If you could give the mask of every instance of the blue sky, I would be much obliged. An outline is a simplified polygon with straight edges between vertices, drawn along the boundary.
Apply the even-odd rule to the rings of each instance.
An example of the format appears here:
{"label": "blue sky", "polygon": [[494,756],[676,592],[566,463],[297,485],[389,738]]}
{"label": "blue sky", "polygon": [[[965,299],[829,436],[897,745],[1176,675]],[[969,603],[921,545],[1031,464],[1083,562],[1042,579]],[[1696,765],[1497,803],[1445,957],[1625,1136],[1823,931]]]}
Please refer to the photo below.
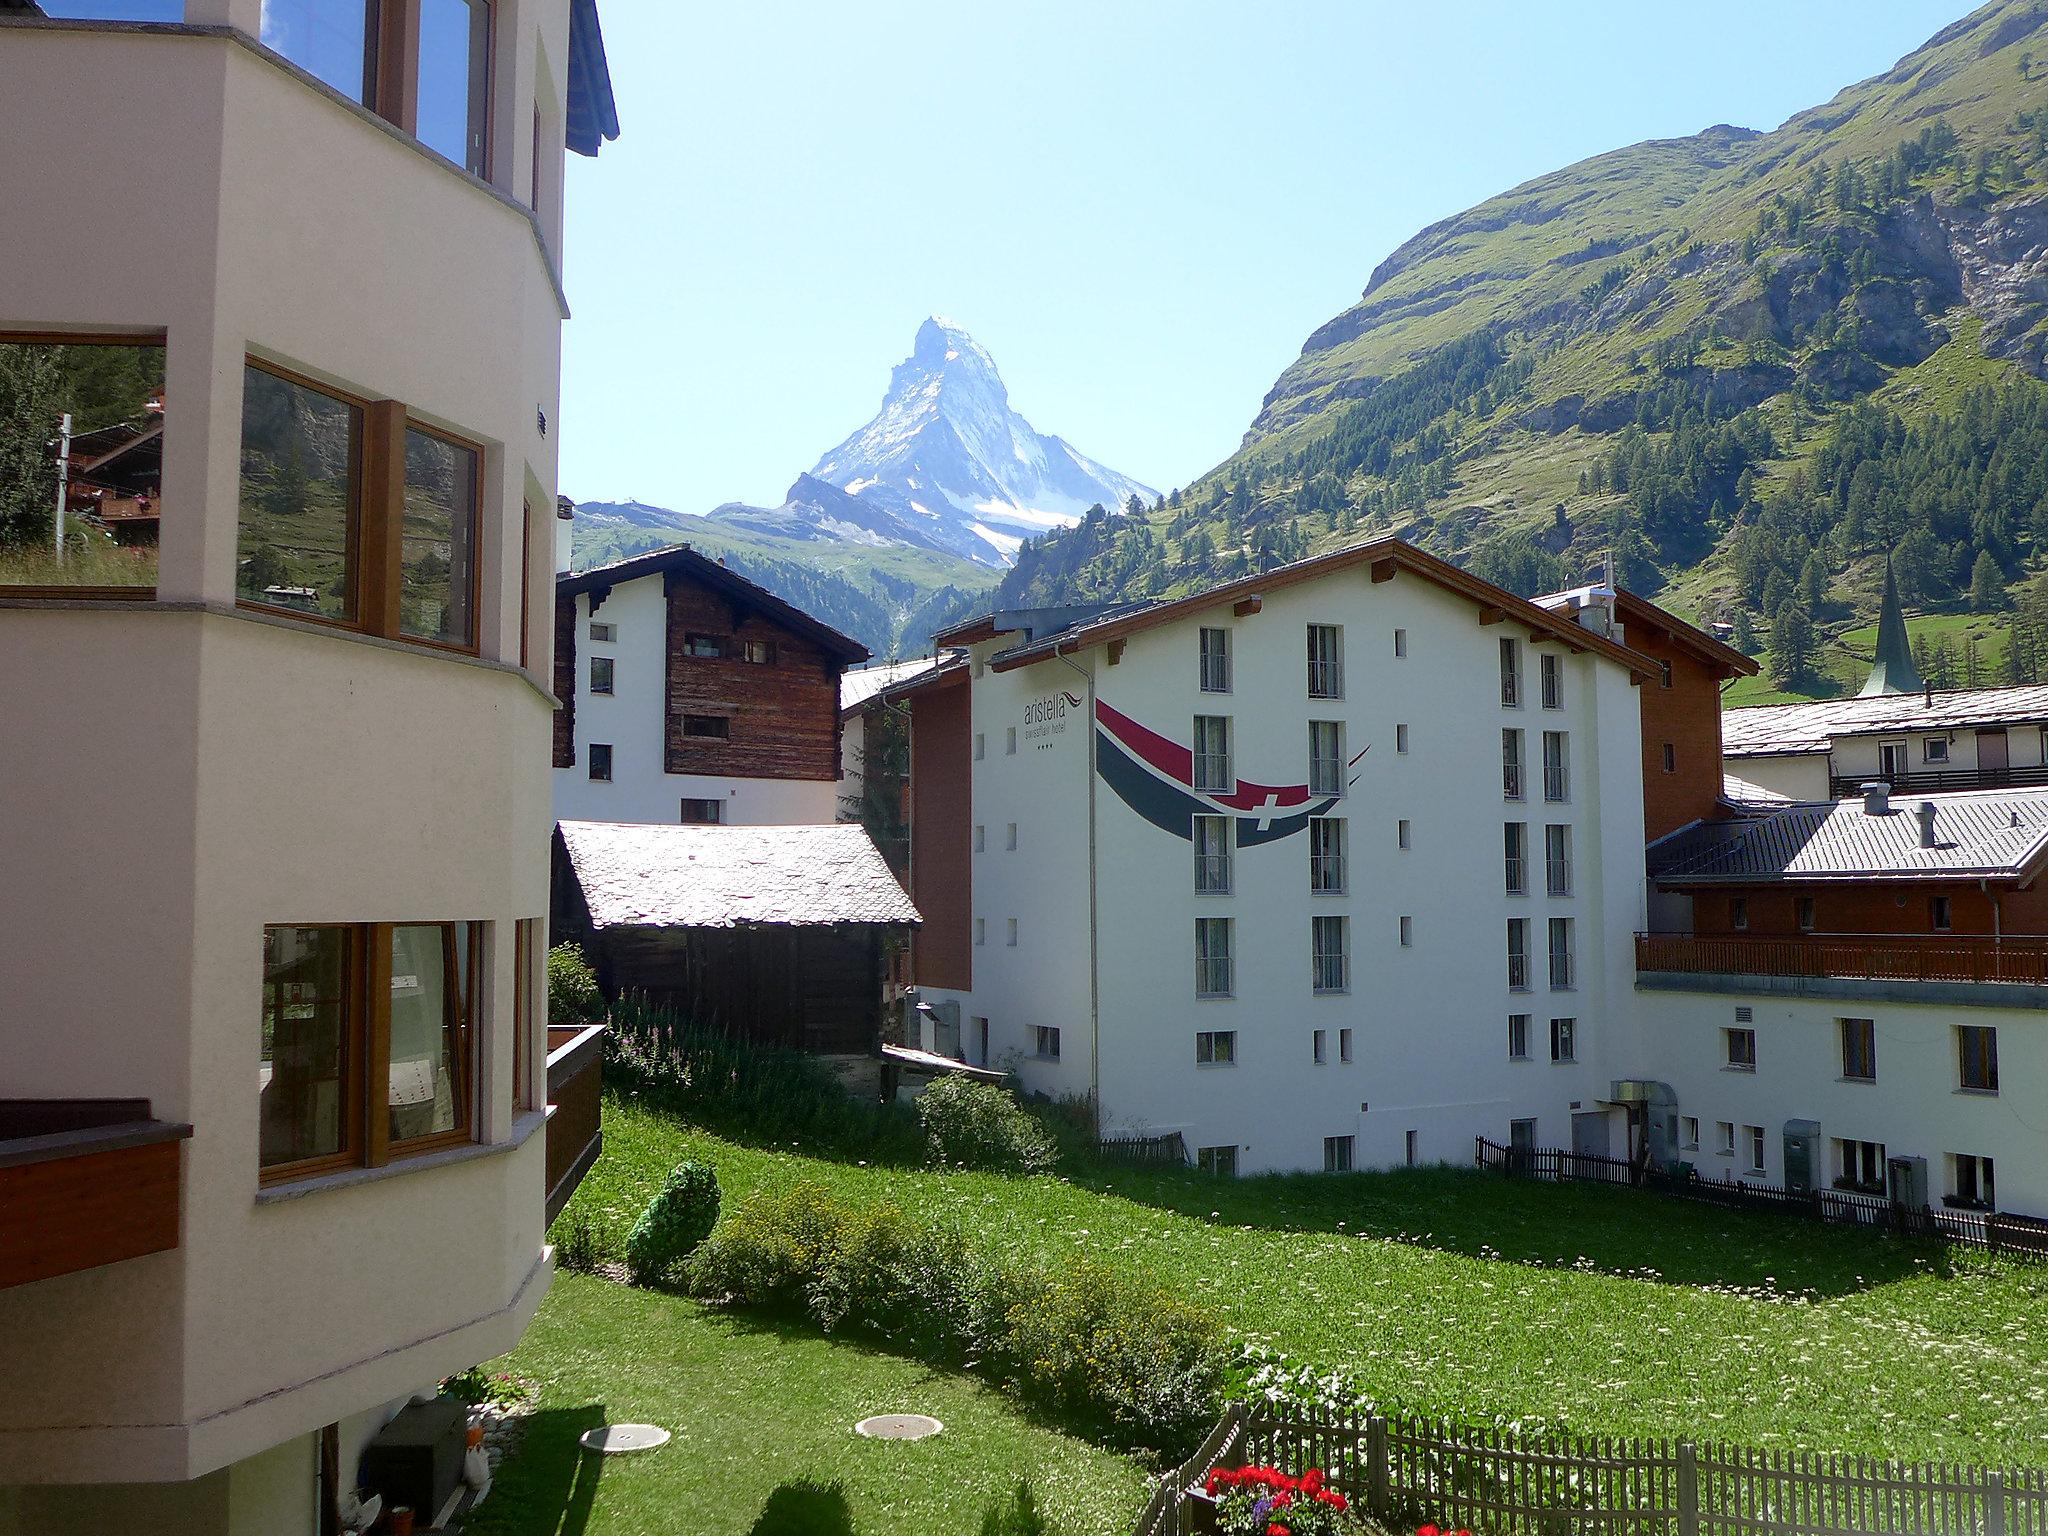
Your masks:
{"label": "blue sky", "polygon": [[694,512],[729,499],[775,504],[792,478],[869,416],[924,315],[947,314],[990,349],[1021,412],[1110,466],[1162,487],[1188,482],[1234,449],[1266,390],[1314,327],[1355,301],[1376,262],[1424,225],[1534,176],[1603,150],[1727,122],[1764,129],[1891,64],[1964,10],[1958,0],[1713,0],[1709,3],[1351,3],[1182,0],[874,0],[870,2],[601,0],[624,136],[593,162],[570,157],[566,282],[575,315],[565,334],[561,489],[578,500],[635,498]]}

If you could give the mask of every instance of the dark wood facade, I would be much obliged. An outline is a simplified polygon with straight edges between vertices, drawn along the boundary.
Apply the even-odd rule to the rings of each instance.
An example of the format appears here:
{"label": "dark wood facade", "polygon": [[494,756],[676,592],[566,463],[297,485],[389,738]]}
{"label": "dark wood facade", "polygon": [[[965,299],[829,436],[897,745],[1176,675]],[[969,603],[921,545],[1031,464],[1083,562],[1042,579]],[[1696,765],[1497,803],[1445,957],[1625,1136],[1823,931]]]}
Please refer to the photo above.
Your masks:
{"label": "dark wood facade", "polygon": [[[839,688],[844,661],[795,628],[776,621],[742,594],[714,587],[684,567],[664,575],[667,623],[664,740],[664,766],[669,773],[836,781],[841,771]],[[722,722],[724,737],[693,735],[687,726],[692,718]],[[715,646],[720,655],[697,654]]]}
{"label": "dark wood facade", "polygon": [[553,720],[553,767],[558,768],[573,767],[576,761],[575,736],[575,713],[578,613],[576,593],[558,593],[555,605],[552,685],[558,704]]}

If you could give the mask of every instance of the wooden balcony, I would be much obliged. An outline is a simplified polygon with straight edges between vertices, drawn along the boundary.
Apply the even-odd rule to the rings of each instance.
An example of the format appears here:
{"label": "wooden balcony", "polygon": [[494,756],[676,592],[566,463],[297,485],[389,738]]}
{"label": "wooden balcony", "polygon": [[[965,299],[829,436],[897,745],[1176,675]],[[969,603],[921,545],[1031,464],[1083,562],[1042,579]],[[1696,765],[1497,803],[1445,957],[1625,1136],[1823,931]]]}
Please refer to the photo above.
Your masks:
{"label": "wooden balcony", "polygon": [[0,1288],[13,1287],[177,1247],[181,1225],[180,1143],[193,1132],[190,1125],[154,1120],[147,1100],[0,1100]]}
{"label": "wooden balcony", "polygon": [[1859,797],[1864,782],[1886,782],[1895,796],[1947,791],[1984,790],[2048,786],[2048,765],[2021,765],[1998,768],[1958,769],[1931,769],[1886,775],[1880,772],[1856,776],[1830,775],[1830,796],[1837,799]]}
{"label": "wooden balcony", "polygon": [[547,1089],[550,1112],[546,1132],[546,1181],[545,1220],[551,1224],[601,1154],[600,1095],[603,1026],[550,1026],[548,1032]]}
{"label": "wooden balcony", "polygon": [[1686,975],[1750,975],[1776,977],[1864,979],[1882,981],[2048,984],[2048,936],[1896,935],[1813,934],[1790,936],[1639,934],[1635,938],[1637,971]]}

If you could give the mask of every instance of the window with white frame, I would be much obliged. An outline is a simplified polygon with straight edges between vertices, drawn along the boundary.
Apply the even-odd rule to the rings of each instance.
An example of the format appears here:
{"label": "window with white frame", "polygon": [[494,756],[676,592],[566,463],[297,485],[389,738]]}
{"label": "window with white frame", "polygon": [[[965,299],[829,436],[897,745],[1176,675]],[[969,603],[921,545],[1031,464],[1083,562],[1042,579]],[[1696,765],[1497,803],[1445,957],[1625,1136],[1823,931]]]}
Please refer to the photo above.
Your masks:
{"label": "window with white frame", "polygon": [[1355,1138],[1352,1134],[1324,1137],[1324,1172],[1329,1173],[1341,1173],[1354,1171]]}
{"label": "window with white frame", "polygon": [[1207,1146],[1197,1148],[1197,1165],[1200,1172],[1219,1177],[1235,1178],[1238,1171],[1238,1147],[1233,1145]]}
{"label": "window with white frame", "polygon": [[1310,870],[1310,889],[1313,894],[1344,894],[1347,888],[1346,847],[1346,821],[1339,817],[1310,817],[1307,827]]}
{"label": "window with white frame", "polygon": [[1508,1018],[1508,1055],[1511,1060],[1524,1060],[1529,1058],[1529,1037],[1530,1014],[1510,1014]]}
{"label": "window with white frame", "polygon": [[1201,1031],[1196,1033],[1196,1060],[1199,1065],[1234,1065],[1236,1061],[1235,1049],[1236,1031]]}
{"label": "window with white frame", "polygon": [[1544,774],[1544,799],[1549,802],[1564,802],[1570,799],[1568,745],[1566,732],[1546,730],[1543,734]]}
{"label": "window with white frame", "polygon": [[1762,1126],[1747,1125],[1743,1128],[1749,1171],[1760,1174],[1766,1169],[1766,1132]]}
{"label": "window with white frame", "polygon": [[1205,627],[1199,630],[1199,671],[1200,691],[1207,693],[1229,693],[1232,689],[1230,634],[1228,629]]}
{"label": "window with white frame", "polygon": [[1549,982],[1551,990],[1572,990],[1575,984],[1574,920],[1567,917],[1551,917],[1548,921],[1549,961]]}
{"label": "window with white frame", "polygon": [[1508,987],[1514,991],[1527,991],[1530,987],[1529,956],[1529,920],[1524,918],[1512,918],[1507,921],[1506,936]]}
{"label": "window with white frame", "polygon": [[1680,1118],[1680,1141],[1682,1150],[1697,1150],[1699,1146],[1700,1122],[1698,1117],[1686,1116]]}
{"label": "window with white frame", "polygon": [[1949,743],[1946,735],[1925,737],[1923,744],[1923,754],[1925,762],[1946,764],[1949,760]]}
{"label": "window with white frame", "polygon": [[1949,1203],[1956,1206],[1988,1210],[1996,1210],[1994,1165],[1992,1157],[1970,1154],[1949,1154],[1950,1195]]}
{"label": "window with white frame", "polygon": [[1540,657],[1542,707],[1551,710],[1563,709],[1563,665],[1561,656],[1544,652]]}
{"label": "window with white frame", "polygon": [[1038,1025],[1033,1027],[1034,1053],[1040,1059],[1056,1061],[1061,1058],[1061,1031],[1059,1027]]}
{"label": "window with white frame", "polygon": [[1554,898],[1569,898],[1573,888],[1571,826],[1563,824],[1547,824],[1545,830],[1547,895]]}
{"label": "window with white frame", "polygon": [[1344,697],[1344,686],[1341,625],[1311,624],[1307,628],[1308,693],[1311,698],[1340,699]]}
{"label": "window with white frame", "polygon": [[608,655],[592,655],[589,659],[589,690],[594,695],[615,695],[616,658]]}
{"label": "window with white frame", "polygon": [[1834,1183],[1836,1187],[1868,1193],[1882,1194],[1886,1192],[1886,1149],[1883,1143],[1833,1137],[1834,1165]]}
{"label": "window with white frame", "polygon": [[1576,1017],[1558,1017],[1550,1019],[1550,1059],[1557,1063],[1568,1063],[1576,1060]]}
{"label": "window with white frame", "polygon": [[1317,915],[1312,917],[1312,975],[1313,991],[1318,994],[1339,993],[1348,990],[1348,918],[1340,915]]}
{"label": "window with white frame", "polygon": [[589,625],[589,638],[592,642],[605,643],[616,642],[616,625],[610,622],[591,621]]}
{"label": "window with white frame", "polygon": [[1517,708],[1521,706],[1521,666],[1519,641],[1509,637],[1502,637],[1499,642],[1500,688],[1501,703],[1504,707]]}
{"label": "window with white frame", "polygon": [[1195,920],[1195,987],[1197,997],[1221,997],[1231,995],[1233,981],[1231,919],[1222,917],[1200,917]]}
{"label": "window with white frame", "polygon": [[1193,844],[1195,855],[1195,890],[1201,894],[1229,894],[1232,885],[1231,818],[1220,815],[1195,815],[1193,819]]}
{"label": "window with white frame", "polygon": [[1506,822],[1504,826],[1504,888],[1507,895],[1527,895],[1527,883],[1528,825],[1521,822]]}
{"label": "window with white frame", "polygon": [[1203,791],[1227,792],[1233,787],[1229,717],[1198,715],[1193,720],[1193,788]]}
{"label": "window with white frame", "polygon": [[1318,1028],[1312,1032],[1312,1061],[1318,1065],[1327,1064],[1327,1030]]}
{"label": "window with white frame", "polygon": [[1353,1029],[1349,1027],[1339,1028],[1338,1036],[1339,1042],[1339,1063],[1350,1063],[1353,1058]]}
{"label": "window with white frame", "polygon": [[1733,1157],[1735,1144],[1735,1127],[1732,1122],[1716,1121],[1716,1150],[1719,1155]]}
{"label": "window with white frame", "polygon": [[1308,724],[1309,756],[1309,787],[1312,795],[1333,796],[1342,794],[1344,786],[1344,754],[1342,721],[1310,720]]}
{"label": "window with white frame", "polygon": [[1755,1030],[1751,1028],[1739,1028],[1731,1027],[1724,1030],[1725,1064],[1731,1070],[1755,1072],[1757,1063]]}
{"label": "window with white frame", "polygon": [[1520,729],[1504,728],[1502,732],[1502,775],[1504,800],[1519,801],[1524,798],[1523,775],[1523,733]]}

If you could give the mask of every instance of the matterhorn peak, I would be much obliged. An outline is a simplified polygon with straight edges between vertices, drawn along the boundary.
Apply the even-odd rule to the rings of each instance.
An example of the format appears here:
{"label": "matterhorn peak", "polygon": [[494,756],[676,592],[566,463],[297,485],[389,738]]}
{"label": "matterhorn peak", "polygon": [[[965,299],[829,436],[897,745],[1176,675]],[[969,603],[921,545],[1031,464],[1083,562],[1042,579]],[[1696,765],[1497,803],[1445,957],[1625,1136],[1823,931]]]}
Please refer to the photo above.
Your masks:
{"label": "matterhorn peak", "polygon": [[1024,538],[1077,522],[1097,502],[1115,511],[1134,493],[1150,502],[1157,493],[1077,452],[1060,438],[1039,433],[1010,406],[1006,388],[990,354],[962,326],[934,314],[919,324],[909,356],[894,368],[881,409],[869,423],[819,460],[812,475],[855,496],[882,502],[921,525],[933,542],[987,564],[1007,564]]}

